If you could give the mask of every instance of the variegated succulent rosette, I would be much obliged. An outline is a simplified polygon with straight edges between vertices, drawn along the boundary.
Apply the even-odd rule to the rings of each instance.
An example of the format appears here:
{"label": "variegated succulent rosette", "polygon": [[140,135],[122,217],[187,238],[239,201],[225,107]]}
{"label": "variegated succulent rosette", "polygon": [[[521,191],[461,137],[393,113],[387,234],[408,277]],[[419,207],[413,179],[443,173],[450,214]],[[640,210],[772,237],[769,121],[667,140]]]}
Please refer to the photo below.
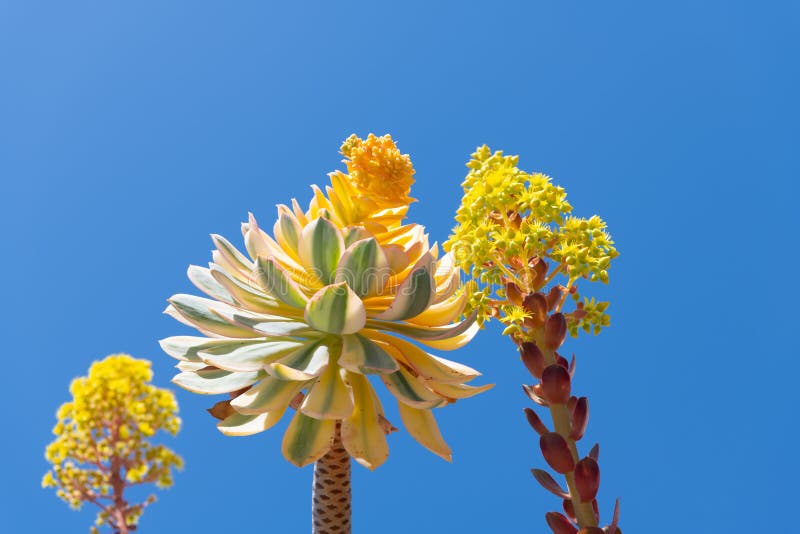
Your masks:
{"label": "variegated succulent rosette", "polygon": [[399,413],[406,429],[422,445],[449,461],[452,452],[443,439],[431,410],[488,389],[491,385],[475,387],[464,384],[480,375],[476,370],[431,354],[410,340],[439,351],[463,347],[479,329],[473,316],[461,319],[468,295],[450,255],[439,256],[437,245],[430,246],[422,225],[400,223],[408,205],[372,204],[361,198],[345,174],[331,174],[332,184],[324,195],[318,188],[307,212],[294,201],[292,208],[280,206],[272,237],[260,228],[252,215],[242,226],[246,255],[221,236],[211,236],[216,247],[209,268],[190,266],[188,277],[207,297],[179,294],[170,298],[166,313],[201,332],[206,337],[180,336],[163,339],[162,349],[180,361],[174,382],[187,390],[204,394],[232,393],[231,400],[218,403],[217,412],[223,412],[218,428],[227,435],[251,435],[275,426],[290,406],[297,409],[283,437],[284,457],[300,467],[318,460],[329,450],[339,422],[343,446],[354,459],[373,470],[388,458],[387,422],[372,383],[381,381],[398,401]]}

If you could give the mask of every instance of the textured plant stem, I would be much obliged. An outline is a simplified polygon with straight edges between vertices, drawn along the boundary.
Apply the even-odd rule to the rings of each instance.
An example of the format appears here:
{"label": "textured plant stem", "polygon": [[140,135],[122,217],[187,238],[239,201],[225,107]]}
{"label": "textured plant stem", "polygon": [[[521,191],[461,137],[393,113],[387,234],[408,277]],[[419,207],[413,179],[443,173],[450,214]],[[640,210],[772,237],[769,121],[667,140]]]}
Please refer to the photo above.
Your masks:
{"label": "textured plant stem", "polygon": [[351,474],[350,457],[341,442],[339,425],[337,424],[333,445],[328,453],[315,463],[313,481],[312,504],[313,534],[351,534]]}
{"label": "textured plant stem", "polygon": [[[564,475],[566,480],[578,523],[580,527],[598,526],[598,520],[591,502],[582,502],[578,493],[573,471]],[[570,436],[571,428],[571,420],[569,410],[565,404],[553,404],[548,407],[554,424],[554,430],[566,440],[575,463],[577,463],[580,459],[575,442]],[[556,363],[555,353],[552,349],[548,349],[542,339],[538,339],[539,346],[544,348],[543,353],[546,364],[551,365]]]}

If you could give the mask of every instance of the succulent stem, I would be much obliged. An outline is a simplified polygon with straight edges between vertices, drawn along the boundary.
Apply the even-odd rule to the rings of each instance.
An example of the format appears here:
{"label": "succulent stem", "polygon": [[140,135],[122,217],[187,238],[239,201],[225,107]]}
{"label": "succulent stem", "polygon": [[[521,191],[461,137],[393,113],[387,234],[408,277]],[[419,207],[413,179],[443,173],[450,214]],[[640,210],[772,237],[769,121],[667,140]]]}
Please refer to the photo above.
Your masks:
{"label": "succulent stem", "polygon": [[351,473],[350,456],[344,448],[341,441],[339,424],[337,424],[333,444],[329,452],[317,461],[314,468],[312,496],[312,504],[313,534],[351,534]]}

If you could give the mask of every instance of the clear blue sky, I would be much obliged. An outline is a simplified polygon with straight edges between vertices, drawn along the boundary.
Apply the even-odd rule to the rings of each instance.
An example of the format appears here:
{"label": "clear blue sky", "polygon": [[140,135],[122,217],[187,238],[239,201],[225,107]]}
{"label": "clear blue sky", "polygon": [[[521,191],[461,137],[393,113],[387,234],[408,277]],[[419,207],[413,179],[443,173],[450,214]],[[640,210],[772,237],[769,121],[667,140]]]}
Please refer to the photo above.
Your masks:
{"label": "clear blue sky", "polygon": [[[5,533],[86,532],[95,511],[76,513],[39,486],[55,410],[67,397],[68,382],[105,354],[122,351],[153,360],[156,384],[168,387],[174,362],[159,350],[157,339],[189,331],[161,313],[167,296],[191,290],[185,267],[209,261],[212,231],[239,241],[239,224],[249,211],[269,221],[276,203],[309,199],[309,186],[339,166],[338,144],[350,133],[391,133],[418,169],[411,217],[442,242],[452,225],[468,154],[480,143],[521,155],[521,167],[546,172],[567,189],[577,214],[604,216],[621,252],[600,295],[610,299],[613,326],[599,337],[568,343],[580,361],[576,389],[589,395],[593,413],[586,443],[601,442],[601,504],[605,517],[619,495],[625,532],[777,532],[792,518],[798,478],[796,411],[797,342],[793,339],[798,251],[799,10],[795,2],[692,1],[558,2],[403,2],[390,9],[375,2],[53,2],[0,0],[0,215],[5,241],[2,253],[5,429],[1,435],[0,531]],[[391,435],[391,459],[374,473],[354,467],[354,532],[547,532],[542,516],[560,504],[536,485],[528,468],[542,465],[535,436],[523,419],[525,373],[510,344],[490,328],[460,353],[448,354],[483,370],[496,389],[438,412],[441,428],[455,452],[452,465],[420,448],[404,433]],[[225,532],[303,533],[309,530],[311,468],[293,468],[279,455],[283,426],[255,437],[238,439],[221,436],[204,410],[213,399],[177,391],[185,426],[173,447],[185,457],[187,469],[142,519],[142,533]]]}

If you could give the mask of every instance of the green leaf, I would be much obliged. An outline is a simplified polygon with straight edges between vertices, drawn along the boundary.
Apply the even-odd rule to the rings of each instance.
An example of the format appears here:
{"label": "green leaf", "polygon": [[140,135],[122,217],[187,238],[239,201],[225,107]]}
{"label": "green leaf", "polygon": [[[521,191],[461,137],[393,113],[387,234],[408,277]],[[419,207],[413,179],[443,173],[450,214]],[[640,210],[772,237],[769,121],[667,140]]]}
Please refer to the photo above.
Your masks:
{"label": "green leaf", "polygon": [[281,267],[271,258],[268,259],[259,257],[257,260],[257,275],[260,282],[264,288],[269,294],[290,306],[303,309],[306,305],[306,298],[301,289]]}
{"label": "green leaf", "polygon": [[366,311],[360,298],[343,282],[338,284],[329,285],[319,290],[309,301],[306,307],[304,316],[307,323],[312,327],[320,331],[338,335],[355,333],[363,327],[366,321]]}
{"label": "green leaf", "polygon": [[199,289],[215,300],[224,302],[231,305],[235,305],[236,303],[231,294],[221,285],[214,278],[209,269],[194,265],[190,265],[187,271],[187,275],[191,282]]}
{"label": "green leaf", "polygon": [[344,248],[344,242],[340,230],[330,221],[324,218],[318,218],[310,222],[303,230],[300,240],[298,253],[302,264],[316,275],[323,284],[331,284],[335,271]]}
{"label": "green leaf", "polygon": [[273,340],[259,343],[240,343],[236,345],[230,343],[213,345],[201,350],[199,355],[207,364],[227,370],[243,372],[262,370],[268,364],[303,346],[303,343],[296,341],[277,341]]}
{"label": "green leaf", "polygon": [[351,289],[360,297],[376,294],[384,288],[389,279],[391,274],[386,256],[377,241],[373,238],[356,241],[346,249],[340,260],[336,271],[335,282],[346,282]]}
{"label": "green leaf", "polygon": [[238,339],[218,339],[195,336],[173,336],[159,341],[161,348],[169,355],[179,360],[195,362],[199,362],[203,361],[199,354],[200,351],[214,347],[224,346],[229,350],[261,342],[259,339],[250,339],[246,340]]}
{"label": "green leaf", "polygon": [[314,384],[309,387],[308,393],[305,397],[300,409],[306,415],[319,419],[343,419],[349,417],[352,413],[354,408],[351,391],[342,378],[340,371],[342,369],[336,365],[329,365]]}
{"label": "green leaf", "polygon": [[291,380],[304,381],[313,379],[320,374],[329,363],[330,358],[329,353],[329,348],[325,345],[317,343],[309,343],[295,350],[271,364],[267,368],[268,372],[277,378],[284,380]]}
{"label": "green leaf", "polygon": [[276,424],[281,419],[286,409],[286,405],[281,409],[255,415],[246,415],[238,413],[234,413],[218,423],[217,427],[223,434],[231,436],[245,436],[255,434],[267,430]]}
{"label": "green leaf", "polygon": [[282,380],[266,375],[260,382],[232,400],[230,405],[239,412],[245,414],[256,414],[285,409],[297,393],[305,386],[307,382],[301,382]]}
{"label": "green leaf", "polygon": [[342,336],[342,352],[337,364],[350,371],[363,374],[381,374],[392,373],[398,370],[398,364],[391,355],[371,340],[358,334]]}
{"label": "green leaf", "polygon": [[302,229],[296,219],[287,213],[281,213],[278,220],[273,228],[276,239],[281,246],[286,250],[291,251],[294,255],[298,255],[299,240]]}
{"label": "green leaf", "polygon": [[223,303],[191,295],[179,294],[168,299],[171,305],[164,312],[179,320],[183,320],[206,334],[212,334],[235,338],[249,338],[256,337],[254,333],[240,326],[234,325],[222,318],[218,312],[235,313],[235,309]]}
{"label": "green leaf", "polygon": [[390,374],[380,376],[386,386],[395,397],[400,401],[410,406],[421,409],[432,408],[446,404],[446,400],[442,398],[430,389],[419,379],[414,376],[401,366],[397,372]]}
{"label": "green leaf", "polygon": [[217,394],[233,392],[249,386],[257,381],[266,374],[264,371],[250,372],[232,372],[219,369],[211,369],[205,370],[201,369],[193,372],[183,372],[175,376],[171,381],[183,388],[196,393],[205,394]]}
{"label": "green leaf", "polygon": [[373,470],[385,462],[389,454],[387,441],[379,419],[382,410],[379,402],[368,380],[363,375],[347,372],[347,379],[352,389],[355,409],[350,417],[342,421],[341,428],[341,437],[343,445],[349,454],[358,462],[368,468]]}
{"label": "green leaf", "polygon": [[333,440],[337,423],[333,420],[320,420],[309,417],[298,411],[292,420],[283,437],[282,450],[286,459],[298,467],[302,467],[316,461],[329,451]]}
{"label": "green leaf", "polygon": [[420,314],[430,306],[435,296],[435,282],[433,274],[434,259],[429,253],[425,253],[408,275],[398,287],[394,299],[386,311],[374,317],[379,320],[396,321],[408,319]]}

